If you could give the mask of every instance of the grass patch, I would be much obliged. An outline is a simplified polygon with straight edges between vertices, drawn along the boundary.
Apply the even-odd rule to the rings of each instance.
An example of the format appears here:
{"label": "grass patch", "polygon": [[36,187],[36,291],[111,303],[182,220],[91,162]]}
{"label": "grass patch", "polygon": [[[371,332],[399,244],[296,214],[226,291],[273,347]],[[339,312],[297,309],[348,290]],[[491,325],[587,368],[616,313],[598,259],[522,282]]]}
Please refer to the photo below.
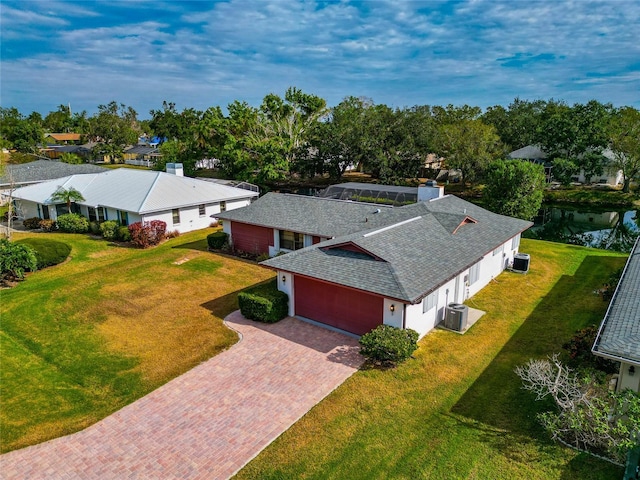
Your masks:
{"label": "grass patch", "polygon": [[633,193],[624,193],[620,190],[616,190],[608,188],[568,187],[565,187],[553,190],[546,189],[544,192],[544,201],[548,203],[566,204],[573,205],[577,204],[603,208],[632,207],[637,200],[637,196]]}
{"label": "grass patch", "polygon": [[615,253],[541,241],[523,240],[521,250],[532,255],[531,271],[526,275],[505,272],[469,302],[470,306],[487,311],[486,315],[464,336],[436,329],[421,340],[413,358],[393,370],[362,370],[358,372],[281,436],[238,474],[237,478],[284,479],[288,478],[411,479],[421,478],[466,479],[552,479],[569,478],[592,479],[619,479],[623,472],[610,464],[553,444],[535,419],[535,414],[547,407],[520,388],[520,381],[512,369],[532,357],[542,357],[561,350],[561,346],[577,329],[601,321],[607,305],[592,291],[602,286],[612,272],[624,264],[626,256]]}
{"label": "grass patch", "polygon": [[[249,286],[272,277],[273,273],[254,264],[206,252],[206,236],[212,229],[182,235],[152,249],[142,250],[118,247],[102,239],[93,239],[84,235],[16,233],[14,239],[59,240],[72,246],[72,259],[56,268],[36,272],[14,288],[2,291],[0,340],[2,353],[0,430],[2,451],[7,451],[43,441],[84,428],[227,348],[237,340],[237,335],[222,325],[222,319],[237,307],[237,292]],[[189,261],[178,265],[177,260],[187,257]]]}

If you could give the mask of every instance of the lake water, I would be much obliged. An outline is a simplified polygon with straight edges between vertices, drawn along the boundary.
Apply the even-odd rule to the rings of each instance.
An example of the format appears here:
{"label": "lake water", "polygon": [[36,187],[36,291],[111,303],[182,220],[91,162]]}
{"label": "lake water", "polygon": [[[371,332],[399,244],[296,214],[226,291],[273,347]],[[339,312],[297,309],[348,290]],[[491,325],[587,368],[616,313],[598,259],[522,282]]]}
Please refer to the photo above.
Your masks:
{"label": "lake water", "polygon": [[635,239],[640,233],[640,211],[622,209],[615,211],[596,211],[592,209],[570,208],[544,205],[534,220],[534,225],[524,236],[530,238],[534,238],[619,251],[630,251]]}

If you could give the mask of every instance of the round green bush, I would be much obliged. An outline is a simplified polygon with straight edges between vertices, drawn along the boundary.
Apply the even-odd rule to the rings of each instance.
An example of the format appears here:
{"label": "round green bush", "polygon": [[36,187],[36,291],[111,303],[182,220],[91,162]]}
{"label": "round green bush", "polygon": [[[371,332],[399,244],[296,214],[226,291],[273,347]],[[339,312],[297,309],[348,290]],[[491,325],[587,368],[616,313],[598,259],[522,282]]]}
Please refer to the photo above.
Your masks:
{"label": "round green bush", "polygon": [[117,221],[112,220],[108,220],[101,223],[100,225],[100,229],[103,237],[108,240],[115,240],[117,235],[117,230],[119,225]]}
{"label": "round green bush", "polygon": [[213,233],[212,233],[207,236],[207,242],[210,249],[215,250],[219,250],[223,248],[228,242],[228,234],[222,231],[218,231]]}
{"label": "round green bush", "polygon": [[6,239],[0,239],[0,279],[10,278],[23,279],[26,271],[35,271],[37,268],[37,262],[35,253],[32,248],[27,245],[9,241]]}
{"label": "round green bush", "polygon": [[91,221],[89,224],[89,228],[92,234],[96,235],[100,235],[101,234],[100,225],[99,223],[95,221]]}
{"label": "round green bush", "polygon": [[88,232],[89,228],[89,224],[88,219],[79,214],[73,213],[60,215],[57,220],[58,229],[63,232],[70,233],[84,233]]}
{"label": "round green bush", "polygon": [[118,241],[127,242],[131,241],[131,235],[128,227],[126,226],[121,226],[117,228],[117,233],[116,237]]}
{"label": "round green bush", "polygon": [[61,263],[67,259],[71,251],[71,246],[63,242],[41,238],[26,238],[17,241],[16,243],[26,245],[32,248],[35,254],[38,269],[40,269]]}
{"label": "round green bush", "polygon": [[418,347],[417,342],[419,335],[415,330],[409,329],[401,329],[387,325],[379,325],[378,327],[362,336],[359,341],[361,348],[360,353],[368,359],[377,362],[394,365],[408,359]]}

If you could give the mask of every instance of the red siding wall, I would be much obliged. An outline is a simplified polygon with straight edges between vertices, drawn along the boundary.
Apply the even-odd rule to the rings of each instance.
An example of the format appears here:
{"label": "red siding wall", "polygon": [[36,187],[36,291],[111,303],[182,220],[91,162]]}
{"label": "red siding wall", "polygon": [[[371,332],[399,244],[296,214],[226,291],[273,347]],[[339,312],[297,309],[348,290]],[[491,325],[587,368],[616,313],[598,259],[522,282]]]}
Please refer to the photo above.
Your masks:
{"label": "red siding wall", "polygon": [[295,276],[294,282],[295,308],[295,314],[313,320],[323,323],[360,335],[364,334],[383,323],[383,298],[355,290],[302,277]]}
{"label": "red siding wall", "polygon": [[257,226],[235,222],[231,222],[231,235],[234,248],[246,252],[260,254],[269,252],[269,246],[273,246],[273,229],[265,227]]}

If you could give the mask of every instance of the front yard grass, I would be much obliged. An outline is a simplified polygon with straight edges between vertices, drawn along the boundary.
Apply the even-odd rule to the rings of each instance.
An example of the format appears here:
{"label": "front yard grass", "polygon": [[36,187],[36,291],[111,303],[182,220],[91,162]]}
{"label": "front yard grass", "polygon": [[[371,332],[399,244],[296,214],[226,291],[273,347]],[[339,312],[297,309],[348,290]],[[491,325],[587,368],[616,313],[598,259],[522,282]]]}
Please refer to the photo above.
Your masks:
{"label": "front yard grass", "polygon": [[522,390],[520,381],[512,369],[530,359],[562,351],[561,345],[578,329],[601,321],[607,305],[594,291],[604,284],[611,273],[624,265],[624,255],[598,250],[539,241],[522,240],[521,251],[531,254],[531,271],[526,275],[505,272],[469,302],[470,306],[486,311],[486,315],[463,336],[442,330],[435,330],[424,337],[414,357],[394,370],[360,370],[275,441],[237,475],[238,479],[474,479],[620,479],[623,470],[606,462],[552,443],[535,418],[537,413],[551,407],[548,403],[535,401],[530,393]]}
{"label": "front yard grass", "polygon": [[30,274],[25,282],[1,291],[0,323],[1,381],[0,442],[3,452],[48,440],[86,427],[227,348],[237,340],[237,335],[222,324],[223,317],[237,308],[237,291],[271,277],[272,273],[251,263],[207,252],[206,236],[213,228],[183,235],[152,249],[142,250],[118,247],[103,240],[73,234],[14,234],[14,240],[32,237],[59,240],[72,246],[71,260],[63,264]]}

